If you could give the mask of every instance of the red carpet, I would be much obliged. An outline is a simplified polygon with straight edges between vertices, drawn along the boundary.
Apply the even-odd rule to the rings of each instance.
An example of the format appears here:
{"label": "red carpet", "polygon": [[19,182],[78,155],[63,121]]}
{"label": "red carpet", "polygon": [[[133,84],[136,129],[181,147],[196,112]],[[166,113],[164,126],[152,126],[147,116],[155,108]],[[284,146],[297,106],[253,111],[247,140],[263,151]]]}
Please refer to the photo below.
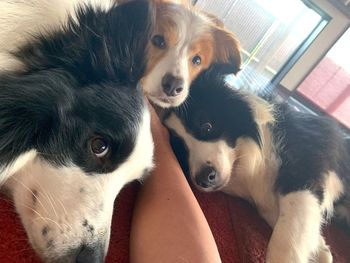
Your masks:
{"label": "red carpet", "polygon": [[[268,239],[271,233],[269,226],[262,220],[251,206],[242,200],[230,197],[220,193],[206,194],[195,192],[214,234],[222,259],[223,263],[262,263],[264,260]],[[10,202],[0,195],[0,263],[38,263],[40,262],[26,241],[26,236],[18,218]],[[123,190],[116,202],[116,212],[113,219],[112,232],[109,253],[107,257],[107,263],[127,263],[129,256],[129,242],[130,224],[133,206],[136,196],[138,185],[135,183]],[[341,229],[335,226],[330,226],[325,230],[328,244],[331,245],[335,263],[350,263],[350,237],[344,234]]]}

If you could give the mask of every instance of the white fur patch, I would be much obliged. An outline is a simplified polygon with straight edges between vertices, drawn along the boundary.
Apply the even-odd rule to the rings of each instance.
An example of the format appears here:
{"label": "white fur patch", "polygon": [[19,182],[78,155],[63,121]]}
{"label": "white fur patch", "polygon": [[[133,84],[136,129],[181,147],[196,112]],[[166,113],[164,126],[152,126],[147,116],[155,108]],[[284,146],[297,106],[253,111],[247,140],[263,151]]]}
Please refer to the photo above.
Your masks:
{"label": "white fur patch", "polygon": [[273,233],[268,246],[267,257],[266,263],[296,262],[294,263],[308,263],[312,256],[318,250],[320,238],[320,230],[322,222],[322,218],[321,209],[318,203],[318,199],[309,191],[301,191],[297,192],[293,192],[279,198],[279,207],[280,209],[278,219],[274,228]]}
{"label": "white fur patch", "polygon": [[331,171],[325,176],[324,194],[324,198],[321,207],[322,211],[327,213],[327,218],[329,219],[332,217],[334,208],[334,202],[343,194],[344,190],[344,186],[343,184],[335,172]]}
{"label": "white fur patch", "polygon": [[22,154],[15,159],[11,164],[5,167],[0,167],[0,187],[1,189],[1,185],[11,176],[16,173],[24,167],[26,166],[26,164],[31,162],[32,161],[33,161],[37,154],[35,150],[32,150]]}
{"label": "white fur patch", "polygon": [[83,245],[101,245],[107,252],[110,234],[110,227],[115,197],[123,186],[132,180],[140,179],[146,169],[150,169],[153,165],[153,143],[150,126],[150,114],[146,108],[138,132],[135,147],[127,160],[114,171],[108,174],[100,174],[93,176],[88,176],[79,168],[74,166],[66,167],[54,167],[38,157],[23,169],[19,171],[6,182],[5,186],[11,191],[17,211],[25,228],[30,242],[42,258],[49,261],[69,253]]}

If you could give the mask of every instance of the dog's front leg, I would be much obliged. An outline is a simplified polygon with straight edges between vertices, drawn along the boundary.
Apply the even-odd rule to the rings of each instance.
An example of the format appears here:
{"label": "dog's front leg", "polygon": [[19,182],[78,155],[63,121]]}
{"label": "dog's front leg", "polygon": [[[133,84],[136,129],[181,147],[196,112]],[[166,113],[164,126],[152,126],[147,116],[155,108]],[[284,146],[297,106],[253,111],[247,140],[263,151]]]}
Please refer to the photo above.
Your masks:
{"label": "dog's front leg", "polygon": [[304,191],[293,192],[285,195],[281,195],[279,199],[279,215],[268,246],[267,257],[266,263],[308,263],[319,247],[320,235],[320,231],[322,220],[322,216],[319,203],[317,197],[308,190],[302,190]]}

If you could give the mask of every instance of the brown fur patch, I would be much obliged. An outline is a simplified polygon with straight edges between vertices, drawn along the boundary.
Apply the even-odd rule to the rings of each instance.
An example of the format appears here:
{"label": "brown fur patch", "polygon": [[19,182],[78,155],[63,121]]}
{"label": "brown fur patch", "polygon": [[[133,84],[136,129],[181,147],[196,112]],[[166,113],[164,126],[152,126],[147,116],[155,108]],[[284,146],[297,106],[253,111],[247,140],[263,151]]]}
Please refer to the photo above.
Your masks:
{"label": "brown fur patch", "polygon": [[155,30],[152,36],[160,35],[164,37],[166,43],[166,47],[164,49],[160,49],[156,47],[151,43],[149,44],[148,51],[148,56],[147,67],[145,75],[148,75],[162,58],[166,55],[168,49],[176,44],[178,40],[178,32],[175,24],[171,17],[170,9],[168,4],[158,4],[156,7],[156,21],[157,21]]}
{"label": "brown fur patch", "polygon": [[241,64],[241,60],[239,42],[233,33],[229,31],[224,28],[216,26],[214,29],[213,33],[215,41],[215,62],[229,64],[232,66],[232,73],[237,74],[240,69]]}
{"label": "brown fur patch", "polygon": [[[203,70],[209,67],[213,60],[214,54],[214,42],[213,38],[209,35],[207,35],[194,42],[191,46],[189,50],[189,73],[190,81],[194,80],[197,75]],[[193,65],[192,60],[192,58],[197,55],[201,57],[201,64],[199,65]]]}
{"label": "brown fur patch", "polygon": [[[179,5],[173,4],[175,3],[184,1],[187,2],[187,0],[151,0],[155,3],[156,17],[156,27],[153,36],[158,35],[163,36],[166,42],[166,47],[162,49],[156,47],[151,43],[149,44],[148,51],[148,55],[147,68],[145,74],[146,77],[167,53],[170,48],[176,46],[180,37],[178,34],[180,33],[174,20],[173,13],[175,8],[187,8],[193,11],[193,15],[204,16],[203,23],[207,25],[207,30],[196,40],[192,43],[190,43],[188,54],[189,82],[192,82],[202,70],[206,69],[213,63],[227,64],[227,73],[232,73],[236,74],[240,69],[241,63],[241,58],[240,54],[239,43],[234,34],[227,30],[219,19],[213,15],[205,13],[194,9],[196,8],[185,4]],[[197,55],[200,56],[202,61],[200,65],[193,65],[192,58]]]}

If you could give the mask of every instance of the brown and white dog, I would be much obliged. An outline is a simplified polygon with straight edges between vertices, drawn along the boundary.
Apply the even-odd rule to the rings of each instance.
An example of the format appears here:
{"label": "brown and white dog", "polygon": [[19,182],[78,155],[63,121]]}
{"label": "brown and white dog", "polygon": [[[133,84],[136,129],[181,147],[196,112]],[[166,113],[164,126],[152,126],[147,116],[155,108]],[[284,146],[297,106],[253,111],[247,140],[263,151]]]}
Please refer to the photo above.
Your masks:
{"label": "brown and white dog", "polygon": [[190,5],[187,1],[154,0],[156,11],[156,22],[155,31],[151,40],[148,52],[148,63],[145,76],[142,81],[143,88],[146,94],[151,101],[163,108],[179,106],[187,97],[190,85],[197,75],[214,63],[227,64],[227,73],[238,73],[241,61],[238,41],[232,33],[223,27],[223,24],[214,17],[203,12]]}

